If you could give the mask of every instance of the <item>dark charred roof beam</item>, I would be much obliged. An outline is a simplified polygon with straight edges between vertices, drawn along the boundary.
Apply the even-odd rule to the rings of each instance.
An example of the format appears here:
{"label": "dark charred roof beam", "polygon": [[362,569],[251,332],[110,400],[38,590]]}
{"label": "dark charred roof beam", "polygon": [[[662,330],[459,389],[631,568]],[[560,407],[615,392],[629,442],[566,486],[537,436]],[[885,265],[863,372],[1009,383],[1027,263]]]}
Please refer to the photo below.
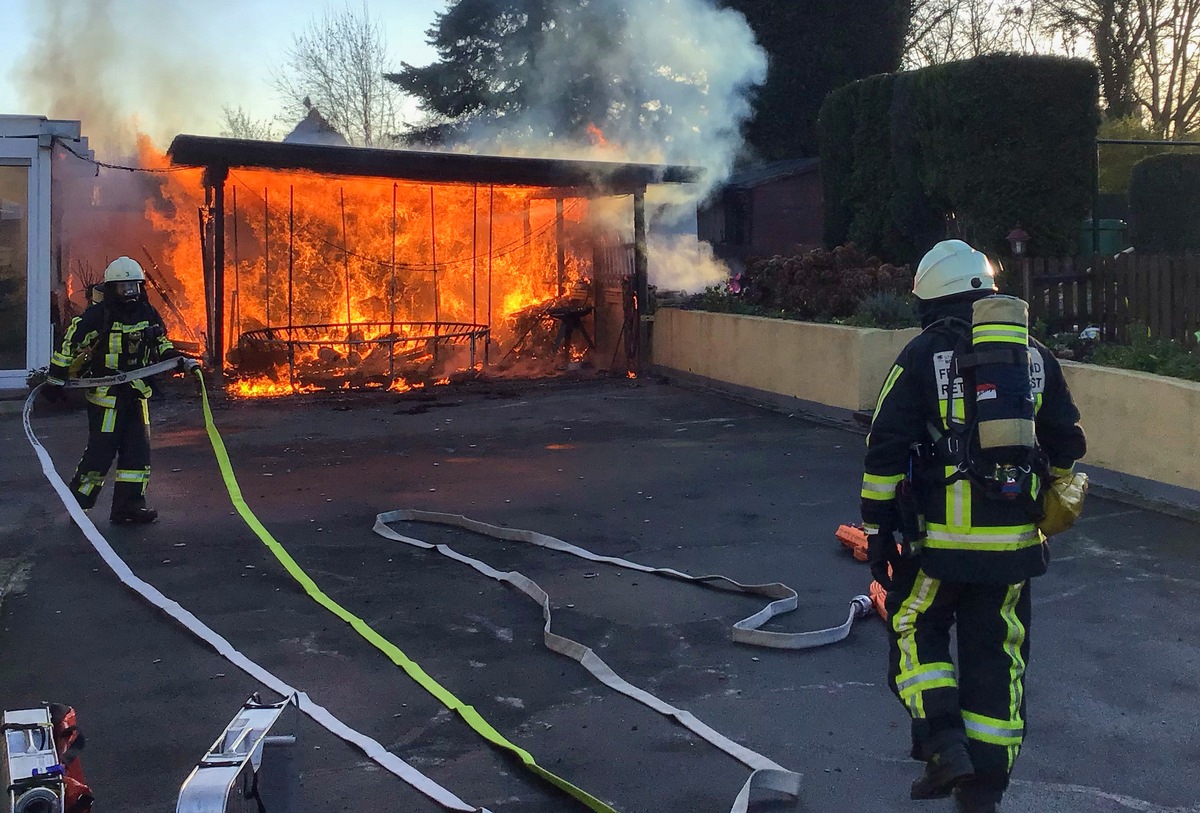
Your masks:
{"label": "dark charred roof beam", "polygon": [[698,183],[704,171],[695,167],[468,154],[462,153],[360,148],[259,141],[178,134],[167,153],[173,165],[201,167],[218,172],[232,168],[257,168],[281,170],[306,170],[322,174],[382,178],[433,183],[453,183],[550,188],[576,188],[597,195],[634,193],[654,184]]}

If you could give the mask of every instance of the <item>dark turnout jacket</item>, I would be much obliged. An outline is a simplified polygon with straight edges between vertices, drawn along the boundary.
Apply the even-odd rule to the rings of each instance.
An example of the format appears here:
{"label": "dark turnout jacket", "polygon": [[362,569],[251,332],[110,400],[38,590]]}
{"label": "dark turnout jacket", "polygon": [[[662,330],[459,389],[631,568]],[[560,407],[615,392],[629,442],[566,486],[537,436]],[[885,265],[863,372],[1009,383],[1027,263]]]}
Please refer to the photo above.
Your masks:
{"label": "dark turnout jacket", "polygon": [[[143,368],[159,360],[181,356],[167,336],[163,321],[157,310],[143,296],[132,303],[115,303],[107,301],[91,305],[67,327],[61,347],[52,357],[49,373],[49,380],[61,383],[72,377],[102,377]],[[124,390],[148,399],[152,391],[147,381],[135,380],[124,384],[89,389],[86,394],[89,401],[99,406],[110,408],[115,406],[117,393]]]}
{"label": "dark turnout jacket", "polygon": [[[964,340],[970,342],[973,297],[934,305],[922,318],[927,328],[900,353],[881,390],[867,443],[861,507],[865,527],[898,530],[897,489],[910,473],[910,451],[915,443],[932,444],[930,424],[944,432],[952,419],[965,420],[964,380],[951,374],[951,359]],[[917,502],[923,515],[924,537],[916,543],[923,570],[931,577],[950,581],[1015,584],[1045,572],[1048,560],[1044,539],[1027,503],[990,499],[967,477],[945,485],[941,482],[955,470],[937,463],[932,480],[918,490]],[[1037,441],[1048,460],[1050,478],[1068,475],[1087,449],[1077,410],[1057,360],[1042,343],[1029,339],[1031,382],[1035,400]],[[1036,498],[1044,484],[1035,476],[1032,489]]]}

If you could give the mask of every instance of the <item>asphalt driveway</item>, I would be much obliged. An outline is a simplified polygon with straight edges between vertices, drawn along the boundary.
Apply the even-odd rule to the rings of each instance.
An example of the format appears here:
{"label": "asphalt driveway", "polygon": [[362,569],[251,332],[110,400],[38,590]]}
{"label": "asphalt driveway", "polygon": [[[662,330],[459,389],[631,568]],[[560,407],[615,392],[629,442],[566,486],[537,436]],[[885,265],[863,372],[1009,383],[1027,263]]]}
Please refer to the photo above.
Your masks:
{"label": "asphalt driveway", "polygon": [[[221,402],[216,417],[250,507],[324,590],[394,643],[542,764],[626,813],[725,813],[748,770],[670,721],[596,683],[580,666],[541,647],[541,610],[522,595],[443,557],[387,541],[370,531],[376,513],[401,507],[443,511],[553,535],[600,553],[695,573],[720,573],[743,582],[782,581],[800,591],[802,609],[773,623],[774,629],[809,629],[841,622],[850,597],[866,590],[868,573],[833,541],[837,524],[855,520],[863,438],[858,433],[653,381],[562,381],[455,386],[429,394],[318,397],[292,401]],[[1093,497],[1079,526],[1055,540],[1052,570],[1035,582],[1028,736],[1006,809],[1037,813],[1200,812],[1200,525]],[[552,595],[557,631],[591,645],[620,675],[805,777],[800,803],[762,803],[760,810],[841,811],[950,810],[950,804],[908,802],[907,719],[884,683],[885,637],[878,618],[865,619],[839,646],[803,653],[753,649],[729,642],[729,627],[762,602],[445,528],[422,526],[405,531],[531,577]],[[0,416],[0,703],[10,709],[46,700],[72,702],[89,739],[83,762],[104,811],[172,811],[179,783],[248,695],[262,687],[122,587],[75,528],[42,474],[16,415]],[[109,490],[94,513],[101,530],[136,573],[190,610],[251,657],[464,799],[499,813],[584,810],[490,747],[354,632],[308,599],[233,512],[203,429],[197,398],[178,387],[154,408],[154,477],[149,494],[162,519],[147,528],[111,528],[105,521]],[[436,811],[438,807],[305,718],[297,721],[306,810]],[[36,414],[34,427],[67,478],[82,450],[86,424],[81,411]]]}

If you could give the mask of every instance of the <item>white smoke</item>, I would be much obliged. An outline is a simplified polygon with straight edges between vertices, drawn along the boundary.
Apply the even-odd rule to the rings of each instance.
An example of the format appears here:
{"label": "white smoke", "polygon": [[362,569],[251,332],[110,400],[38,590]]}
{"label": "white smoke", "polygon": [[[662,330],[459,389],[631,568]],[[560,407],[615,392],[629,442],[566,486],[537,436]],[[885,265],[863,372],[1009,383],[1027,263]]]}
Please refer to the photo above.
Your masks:
{"label": "white smoke", "polygon": [[[517,117],[494,121],[468,132],[466,142],[474,149],[515,154],[695,166],[705,171],[702,182],[681,187],[659,184],[648,191],[647,210],[654,213],[650,227],[659,233],[650,243],[650,281],[661,288],[697,290],[726,278],[729,270],[695,242],[695,207],[726,179],[743,147],[742,126],[752,114],[751,92],[766,79],[767,59],[744,16],[732,10],[717,8],[711,0],[608,0],[624,12],[624,28],[616,33],[596,31],[593,38],[550,39],[544,51],[531,55],[535,65],[552,67],[541,71],[532,91],[532,107]],[[590,140],[572,142],[553,132],[558,116],[563,83],[580,76],[603,76],[608,86],[629,89],[626,99],[636,99],[639,109],[629,111],[616,102]],[[604,210],[622,214],[610,223],[616,230],[629,230],[621,208]],[[682,234],[690,227],[692,240]]]}
{"label": "white smoke", "polygon": [[233,96],[232,70],[219,53],[220,40],[203,33],[212,20],[234,14],[232,3],[222,0],[201,4],[166,2],[147,4],[139,0],[25,0],[32,44],[26,53],[19,56],[13,78],[26,113],[81,121],[91,144],[102,158],[123,159],[135,154],[137,133],[146,132],[158,145],[165,145],[175,133],[194,128],[198,111],[216,111]]}

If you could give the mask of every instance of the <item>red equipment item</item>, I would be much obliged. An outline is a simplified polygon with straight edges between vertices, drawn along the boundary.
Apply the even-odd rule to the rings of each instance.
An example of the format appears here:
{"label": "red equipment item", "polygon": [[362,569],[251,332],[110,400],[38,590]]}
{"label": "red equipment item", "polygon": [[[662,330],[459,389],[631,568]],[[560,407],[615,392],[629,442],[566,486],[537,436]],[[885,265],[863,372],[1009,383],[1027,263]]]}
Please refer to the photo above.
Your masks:
{"label": "red equipment item", "polygon": [[49,705],[56,749],[63,772],[65,797],[63,809],[65,813],[90,813],[95,798],[85,780],[78,753],[84,748],[85,739],[78,729],[75,710],[70,705],[54,703]]}
{"label": "red equipment item", "polygon": [[[868,562],[868,542],[866,533],[861,526],[843,524],[838,527],[836,537],[843,546],[849,550],[857,561]],[[872,603],[876,611],[882,619],[887,620],[888,616],[885,606],[887,591],[877,582],[872,580],[869,591]]]}

